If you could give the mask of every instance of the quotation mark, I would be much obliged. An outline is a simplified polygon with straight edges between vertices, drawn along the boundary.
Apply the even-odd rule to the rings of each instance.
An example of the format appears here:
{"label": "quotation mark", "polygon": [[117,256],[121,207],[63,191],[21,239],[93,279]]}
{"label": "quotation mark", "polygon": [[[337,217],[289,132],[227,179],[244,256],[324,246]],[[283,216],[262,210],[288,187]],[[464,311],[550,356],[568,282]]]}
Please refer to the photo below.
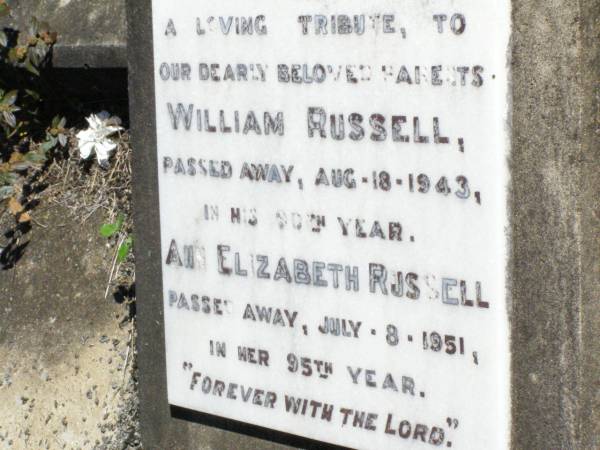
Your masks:
{"label": "quotation mark", "polygon": [[183,370],[192,370],[193,366],[193,364],[189,362],[185,362],[184,360],[183,365]]}
{"label": "quotation mark", "polygon": [[447,423],[450,428],[457,429],[459,425],[459,421],[457,419],[448,417],[446,420]]}
{"label": "quotation mark", "polygon": [[[458,419],[448,417],[447,419],[446,417],[446,422],[451,429],[457,429],[459,425],[459,423]],[[446,445],[448,448],[452,447],[452,443],[451,441],[447,441]]]}

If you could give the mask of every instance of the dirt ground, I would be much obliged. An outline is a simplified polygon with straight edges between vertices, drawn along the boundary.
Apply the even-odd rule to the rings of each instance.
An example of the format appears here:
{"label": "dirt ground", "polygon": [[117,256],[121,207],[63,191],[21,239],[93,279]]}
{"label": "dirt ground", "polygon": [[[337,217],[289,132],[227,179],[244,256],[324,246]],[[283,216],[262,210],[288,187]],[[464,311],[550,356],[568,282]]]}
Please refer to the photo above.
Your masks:
{"label": "dirt ground", "polygon": [[[100,236],[98,231],[101,224],[107,220],[107,208],[98,208],[84,215],[60,201],[53,195],[41,195],[39,204],[29,212],[33,218],[30,231],[12,236],[11,256],[0,254],[4,267],[0,272],[0,449],[125,449],[140,448],[137,421],[137,400],[135,374],[135,318],[132,306],[118,291],[118,282],[113,281],[107,290],[115,253],[115,243]],[[0,216],[0,253],[11,239],[10,222],[15,220],[8,213]],[[73,191],[67,183],[63,192],[71,195]]]}

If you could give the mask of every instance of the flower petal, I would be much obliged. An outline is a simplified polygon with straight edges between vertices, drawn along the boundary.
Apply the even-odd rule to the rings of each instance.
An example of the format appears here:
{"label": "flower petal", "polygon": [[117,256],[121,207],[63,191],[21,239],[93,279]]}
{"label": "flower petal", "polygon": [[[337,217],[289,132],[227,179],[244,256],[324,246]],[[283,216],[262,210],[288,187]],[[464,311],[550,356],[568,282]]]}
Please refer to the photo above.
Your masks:
{"label": "flower petal", "polygon": [[93,127],[96,122],[94,113],[88,117],[86,117],[86,121],[88,122],[89,127]]}
{"label": "flower petal", "polygon": [[81,131],[76,134],[76,137],[81,141],[88,141],[92,140],[92,136],[93,132],[92,133],[89,129],[87,130]]}
{"label": "flower petal", "polygon": [[93,142],[86,142],[84,143],[79,145],[81,159],[87,159],[91,156],[94,151],[95,145]]}
{"label": "flower petal", "polygon": [[109,140],[104,140],[96,144],[96,153],[98,161],[104,160],[108,160],[112,152],[116,148],[116,144]]}

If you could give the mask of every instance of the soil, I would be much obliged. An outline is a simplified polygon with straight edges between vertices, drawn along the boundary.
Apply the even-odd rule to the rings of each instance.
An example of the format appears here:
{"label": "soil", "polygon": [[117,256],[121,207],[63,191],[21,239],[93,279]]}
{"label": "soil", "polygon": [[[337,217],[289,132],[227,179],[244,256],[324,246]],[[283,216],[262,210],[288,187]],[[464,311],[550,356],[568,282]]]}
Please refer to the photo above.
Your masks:
{"label": "soil", "polygon": [[[31,212],[31,230],[13,241],[19,259],[0,271],[0,449],[127,449],[140,448],[137,418],[137,398],[135,372],[135,318],[133,308],[117,290],[113,283],[106,292],[115,254],[115,243],[100,236],[98,232],[100,225],[106,221],[106,210],[101,208],[83,219],[51,196],[46,196]],[[14,220],[8,213],[0,217],[0,230],[6,231]],[[11,233],[0,236],[0,250],[5,244]]]}

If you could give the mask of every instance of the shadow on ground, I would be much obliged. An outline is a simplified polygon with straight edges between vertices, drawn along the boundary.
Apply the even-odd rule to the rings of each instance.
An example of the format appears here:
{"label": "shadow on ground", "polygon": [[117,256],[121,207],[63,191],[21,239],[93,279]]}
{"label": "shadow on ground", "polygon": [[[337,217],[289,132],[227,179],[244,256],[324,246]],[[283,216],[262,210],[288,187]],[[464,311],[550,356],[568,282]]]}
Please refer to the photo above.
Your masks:
{"label": "shadow on ground", "polygon": [[130,292],[126,288],[118,304],[111,295],[105,296],[113,252],[97,231],[102,219],[102,211],[98,211],[83,222],[73,217],[65,207],[48,201],[42,201],[35,210],[35,220],[29,232],[16,239],[13,252],[18,252],[19,260],[10,269],[0,271],[0,448],[127,449],[137,446],[137,403],[133,373],[135,332],[129,309]]}

